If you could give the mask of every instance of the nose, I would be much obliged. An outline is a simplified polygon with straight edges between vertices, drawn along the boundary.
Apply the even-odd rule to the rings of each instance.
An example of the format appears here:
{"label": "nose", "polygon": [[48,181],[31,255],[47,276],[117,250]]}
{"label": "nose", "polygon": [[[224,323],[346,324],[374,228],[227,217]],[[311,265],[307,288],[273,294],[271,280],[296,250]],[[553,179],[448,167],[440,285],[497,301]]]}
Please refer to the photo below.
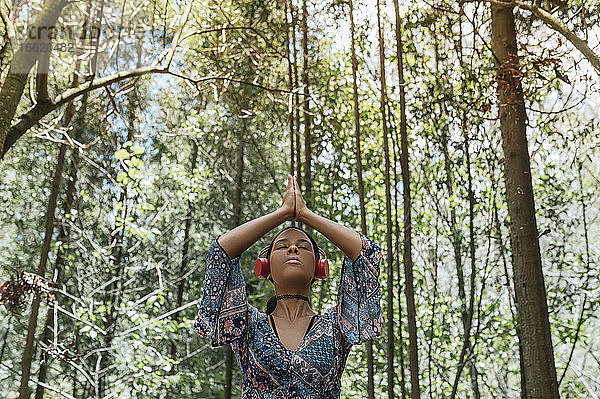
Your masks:
{"label": "nose", "polygon": [[297,246],[295,245],[290,245],[292,246],[288,247],[288,253],[294,252],[295,253],[299,253],[299,250]]}

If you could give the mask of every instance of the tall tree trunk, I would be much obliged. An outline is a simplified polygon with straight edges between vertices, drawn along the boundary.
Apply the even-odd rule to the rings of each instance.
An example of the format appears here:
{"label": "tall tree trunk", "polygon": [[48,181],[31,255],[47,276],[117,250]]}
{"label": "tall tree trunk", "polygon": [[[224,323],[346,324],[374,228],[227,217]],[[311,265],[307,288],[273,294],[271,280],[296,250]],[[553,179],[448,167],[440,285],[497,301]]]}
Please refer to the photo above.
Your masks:
{"label": "tall tree trunk", "polygon": [[496,202],[497,182],[495,178],[495,166],[498,164],[493,160],[488,161],[489,169],[492,173],[492,212],[494,226],[497,232],[497,243],[500,257],[502,262],[505,281],[512,321],[516,331],[519,356],[519,364],[521,376],[521,398],[525,399],[526,397],[525,375],[522,352],[522,343],[520,329],[514,309],[514,295],[511,289],[511,284],[505,253],[503,236],[498,213],[498,207]]}
{"label": "tall tree trunk", "polygon": [[295,133],[294,113],[293,94],[296,83],[294,79],[292,61],[290,48],[291,42],[291,35],[290,30],[293,23],[293,6],[290,8],[291,22],[288,21],[288,0],[284,0],[284,7],[286,23],[286,38],[285,42],[286,50],[286,55],[288,66],[288,85],[290,92],[290,97],[288,103],[288,120],[290,132],[290,174],[293,175],[295,171]]}
{"label": "tall tree trunk", "polygon": [[460,376],[465,365],[468,361],[470,372],[472,389],[474,398],[479,399],[480,395],[477,379],[477,371],[474,363],[473,356],[468,356],[472,359],[464,361],[466,356],[472,354],[471,337],[471,331],[473,319],[474,307],[475,276],[476,272],[474,225],[474,195],[472,187],[472,181],[470,155],[467,132],[465,127],[464,114],[463,119],[464,150],[466,158],[467,176],[468,182],[467,186],[469,206],[469,242],[471,269],[470,282],[470,290],[468,308],[463,319],[464,327],[464,332],[463,345],[459,357],[459,362],[452,389],[451,398],[455,398],[457,392]]}
{"label": "tall tree trunk", "polygon": [[[471,387],[474,399],[480,399],[480,394],[478,380],[478,374],[475,363],[476,359],[472,352],[471,334],[471,330],[473,322],[475,281],[476,266],[475,251],[474,222],[474,203],[475,199],[472,187],[472,183],[471,166],[466,111],[462,108],[460,111],[461,128],[463,136],[463,145],[466,161],[468,184],[467,183],[469,210],[469,248],[471,269],[470,282],[470,289],[468,307],[465,295],[463,270],[462,269],[462,260],[459,260],[461,267],[456,269],[459,271],[459,282],[462,282],[461,300],[463,305],[461,306],[462,312],[461,317],[463,324],[464,343],[459,358],[459,364],[454,383],[451,398],[455,397],[457,391],[459,379],[465,364],[465,356],[470,355],[467,361],[469,365],[469,374],[471,381]],[[457,53],[463,74],[465,70],[465,65],[463,59],[463,52],[462,39],[463,35],[462,24],[462,17],[464,9],[461,3],[458,18],[459,35],[458,40]],[[463,96],[467,96],[469,91],[466,86],[466,82],[469,77],[465,74],[461,80],[461,91]],[[449,170],[448,153],[446,150],[445,155],[447,172]],[[471,100],[467,98],[459,99],[460,103],[465,103]],[[460,245],[458,245],[458,253],[460,257]],[[453,230],[456,231],[456,227],[453,223]]]}
{"label": "tall tree trunk", "polygon": [[[420,398],[419,370],[418,365],[417,337],[416,332],[416,313],[414,299],[414,292],[412,268],[412,234],[410,180],[407,125],[406,116],[406,105],[404,84],[403,63],[403,50],[401,21],[399,11],[398,1],[394,0],[395,17],[396,27],[396,47],[399,79],[400,101],[400,116],[401,120],[400,124],[401,140],[401,165],[403,188],[404,234],[403,257],[405,280],[405,293],[407,304],[407,316],[409,336],[409,362],[411,378],[411,398]],[[383,48],[383,40],[382,33],[380,33],[380,47]],[[381,63],[385,59],[380,55]]]}
{"label": "tall tree trunk", "polygon": [[[400,382],[402,399],[406,398],[405,364],[404,351],[403,325],[402,321],[403,317],[402,294],[402,286],[400,283],[400,260],[399,256],[400,240],[400,233],[398,203],[398,189],[399,179],[397,167],[400,162],[398,153],[399,151],[397,144],[399,141],[395,122],[392,126],[393,137],[392,146],[394,161],[394,235],[395,240],[394,251],[395,270],[398,277],[397,293],[398,311],[398,338],[400,362]],[[391,116],[390,121],[394,121],[393,115],[388,104],[389,115]],[[435,303],[435,289],[434,291],[434,305]]]}
{"label": "tall tree trunk", "polygon": [[[187,203],[187,211],[184,228],[184,236],[182,248],[182,255],[178,277],[178,282],[176,304],[176,308],[180,308],[183,303],[183,296],[185,285],[185,275],[189,261],[189,247],[191,226],[194,213],[194,205],[192,201],[188,200]],[[190,173],[193,175],[196,168],[198,153],[198,145],[195,139],[192,142],[192,153],[190,157]],[[175,359],[177,353],[175,341],[171,341],[171,358]],[[173,320],[178,323],[180,320],[180,314],[178,310],[173,316]]]}
{"label": "tall tree trunk", "polygon": [[[361,233],[367,235],[366,220],[366,215],[364,193],[364,187],[362,175],[362,162],[360,144],[360,111],[359,107],[357,83],[358,64],[355,47],[355,27],[353,15],[353,1],[349,0],[351,32],[351,48],[352,66],[353,88],[354,132],[355,130],[355,145],[356,163],[358,190],[360,203],[361,221]],[[373,353],[373,345],[370,339],[366,344],[367,380],[367,393],[369,399],[374,399],[374,376]]]}
{"label": "tall tree trunk", "polygon": [[[53,231],[57,200],[59,191],[67,144],[61,144],[57,158],[57,162],[54,173],[49,200],[47,207],[45,225],[45,234],[42,246],[39,264],[37,274],[44,277],[46,271],[49,252]],[[22,370],[19,394],[20,399],[28,398],[29,392],[28,387],[34,348],[33,346],[40,303],[40,299],[37,296],[33,301],[28,327],[28,331],[26,341],[22,363]],[[74,113],[74,109],[73,100],[66,105],[62,125],[65,129],[70,126]],[[73,82],[73,86],[77,85],[77,78],[74,74]]]}
{"label": "tall tree trunk", "polygon": [[498,65],[496,78],[497,82],[498,105],[504,155],[504,168],[513,260],[515,292],[522,343],[527,397],[533,399],[542,398],[546,399],[559,398],[543,272],[542,268],[536,219],[526,132],[526,115],[523,92],[519,72],[520,68],[517,48],[515,26],[512,6],[502,6],[494,2],[491,6],[492,24],[492,48]]}
{"label": "tall tree trunk", "polygon": [[41,44],[45,46],[52,42],[51,38],[52,30],[46,28],[55,26],[58,19],[63,9],[68,3],[66,0],[46,0],[41,11],[30,29],[27,40],[17,49],[11,61],[8,73],[0,90],[0,130],[0,149],[4,148],[5,140],[13,120],[31,69],[37,60],[47,53],[41,52],[36,52],[28,50]]}
{"label": "tall tree trunk", "polygon": [[[63,204],[63,216],[71,212],[74,200],[75,189],[77,178],[77,165],[79,157],[78,150],[74,149],[71,152],[71,166],[65,194],[65,200]],[[81,123],[76,123],[75,128],[74,137],[75,141],[80,141],[83,131],[83,118],[86,113],[88,96],[86,92],[82,99],[82,103],[77,120]],[[45,387],[39,383],[46,383],[48,361],[41,363],[39,371],[38,382],[35,395],[35,399],[42,399],[44,394]],[[55,263],[55,271],[57,275],[55,283],[60,284],[65,263],[65,248],[61,247],[58,251]],[[54,315],[48,311],[41,339],[42,344],[49,342],[53,329]],[[68,241],[70,233],[70,228],[65,220],[59,233],[57,240],[63,243]],[[91,8],[91,0],[88,3],[87,10],[80,39],[84,41],[87,35],[88,16]],[[64,120],[69,124],[74,115],[73,103],[71,102],[67,107],[65,114],[65,118],[69,117],[69,121]],[[79,72],[73,74],[71,87],[76,87],[79,82]],[[81,65],[79,57],[75,67],[76,71],[80,71]],[[46,72],[44,87],[46,91],[44,98],[47,98],[47,74]],[[78,50],[78,55],[81,55],[81,50]],[[42,348],[40,359],[44,349]],[[48,52],[45,56],[49,56]]]}
{"label": "tall tree trunk", "polygon": [[300,132],[300,99],[298,90],[299,86],[298,65],[298,53],[296,43],[297,10],[293,3],[293,0],[290,0],[290,9],[292,18],[291,33],[293,60],[293,71],[296,90],[293,97],[293,101],[295,113],[294,117],[296,129],[295,140],[296,174],[299,187],[302,187],[301,155]]}
{"label": "tall tree trunk", "polygon": [[[312,188],[311,165],[312,161],[311,154],[311,144],[312,140],[311,131],[311,119],[309,101],[309,65],[308,42],[308,27],[307,23],[308,17],[307,4],[307,0],[303,0],[302,5],[302,37],[303,59],[302,81],[303,85],[303,107],[304,129],[304,136],[305,166],[304,175],[305,193],[304,197],[307,205],[310,208],[312,204]],[[306,230],[310,233],[312,230],[311,226],[306,226]]]}
{"label": "tall tree trunk", "polygon": [[[50,246],[53,232],[55,215],[57,201],[66,150],[66,144],[61,144],[59,151],[51,188],[50,196],[48,202],[45,221],[45,234],[42,246],[40,261],[37,272],[38,275],[45,276]],[[29,320],[26,342],[23,356],[21,380],[19,394],[19,399],[24,399],[29,398],[29,381],[31,365],[34,351],[34,341],[41,298],[39,296],[35,296],[32,304],[32,308]]]}
{"label": "tall tree trunk", "polygon": [[[62,282],[65,263],[66,250],[65,245],[69,241],[70,229],[66,219],[59,231],[57,241],[64,243],[58,250],[57,257],[55,263],[55,270],[56,278],[55,282],[58,286]],[[74,200],[75,187],[77,179],[77,161],[78,159],[77,150],[72,150],[71,165],[66,190],[65,199],[63,205],[63,217],[71,211]],[[44,345],[49,346],[54,326],[54,316],[53,312],[48,311],[41,340],[41,347],[40,358],[42,358],[45,349]],[[40,383],[46,383],[48,363],[52,359],[48,359],[41,363],[38,375],[38,383],[36,388],[35,399],[43,399],[44,392],[44,388]],[[79,138],[75,137],[76,141]]]}
{"label": "tall tree trunk", "polygon": [[[244,168],[244,157],[245,141],[247,134],[247,128],[246,119],[242,119],[242,130],[239,137],[237,163],[236,167],[237,171],[236,178],[236,187],[234,197],[234,208],[232,226],[240,226],[242,219],[242,203]],[[231,399],[231,388],[233,365],[233,353],[230,346],[225,346],[226,356],[225,399]]]}
{"label": "tall tree trunk", "polygon": [[394,317],[393,310],[393,258],[392,235],[391,202],[392,204],[390,185],[390,160],[388,138],[388,125],[386,108],[387,104],[387,93],[385,63],[385,52],[383,34],[380,11],[380,2],[377,0],[377,16],[379,45],[380,77],[381,92],[380,101],[380,109],[382,120],[384,151],[384,159],[385,165],[384,173],[386,200],[386,215],[387,265],[387,386],[388,398],[394,398],[394,372],[395,338],[393,324]]}

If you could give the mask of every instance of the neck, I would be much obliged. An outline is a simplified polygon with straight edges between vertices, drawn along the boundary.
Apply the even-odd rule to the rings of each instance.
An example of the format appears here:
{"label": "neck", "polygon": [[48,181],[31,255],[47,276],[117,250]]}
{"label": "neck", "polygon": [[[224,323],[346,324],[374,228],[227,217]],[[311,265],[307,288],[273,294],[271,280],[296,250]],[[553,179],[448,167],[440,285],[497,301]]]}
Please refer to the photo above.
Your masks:
{"label": "neck", "polygon": [[[275,310],[273,312],[273,316],[286,319],[293,322],[295,319],[308,316],[312,316],[314,314],[308,302],[302,299],[294,299],[287,298],[278,300]],[[294,294],[296,294],[308,297],[308,292],[297,293],[283,292],[276,292],[276,296]]]}

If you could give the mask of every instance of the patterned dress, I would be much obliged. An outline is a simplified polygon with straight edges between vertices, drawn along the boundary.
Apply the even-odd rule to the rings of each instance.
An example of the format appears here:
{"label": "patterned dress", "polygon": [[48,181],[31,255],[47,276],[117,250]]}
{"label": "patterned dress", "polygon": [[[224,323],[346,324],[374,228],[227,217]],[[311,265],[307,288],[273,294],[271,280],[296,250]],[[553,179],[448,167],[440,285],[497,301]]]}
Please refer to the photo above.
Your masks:
{"label": "patterned dress", "polygon": [[244,280],[240,269],[239,256],[231,260],[216,238],[209,248],[200,308],[193,327],[195,332],[211,340],[212,346],[230,344],[242,371],[242,399],[308,398],[313,399],[339,398],[341,377],[351,346],[381,336],[381,310],[380,306],[381,290],[379,276],[381,253],[380,246],[361,234],[362,247],[360,256],[354,261],[346,255],[343,262],[337,304],[322,315],[318,315],[296,351],[285,348],[269,324],[268,316],[247,302]]}

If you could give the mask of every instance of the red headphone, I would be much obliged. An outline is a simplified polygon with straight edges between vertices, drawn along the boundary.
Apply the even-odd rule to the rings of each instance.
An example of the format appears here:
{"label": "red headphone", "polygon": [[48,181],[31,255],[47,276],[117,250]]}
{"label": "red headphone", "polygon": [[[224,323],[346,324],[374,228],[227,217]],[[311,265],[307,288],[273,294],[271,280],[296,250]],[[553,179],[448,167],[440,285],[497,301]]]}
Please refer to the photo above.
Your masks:
{"label": "red headphone", "polygon": [[[255,263],[255,275],[260,278],[267,278],[270,274],[270,269],[269,262],[268,258],[262,258],[261,255],[270,248],[267,246],[262,249],[259,253],[258,257]],[[317,261],[316,269],[315,273],[317,278],[324,279],[328,277],[329,273],[329,266],[326,253],[319,247],[319,252],[323,257]]]}

